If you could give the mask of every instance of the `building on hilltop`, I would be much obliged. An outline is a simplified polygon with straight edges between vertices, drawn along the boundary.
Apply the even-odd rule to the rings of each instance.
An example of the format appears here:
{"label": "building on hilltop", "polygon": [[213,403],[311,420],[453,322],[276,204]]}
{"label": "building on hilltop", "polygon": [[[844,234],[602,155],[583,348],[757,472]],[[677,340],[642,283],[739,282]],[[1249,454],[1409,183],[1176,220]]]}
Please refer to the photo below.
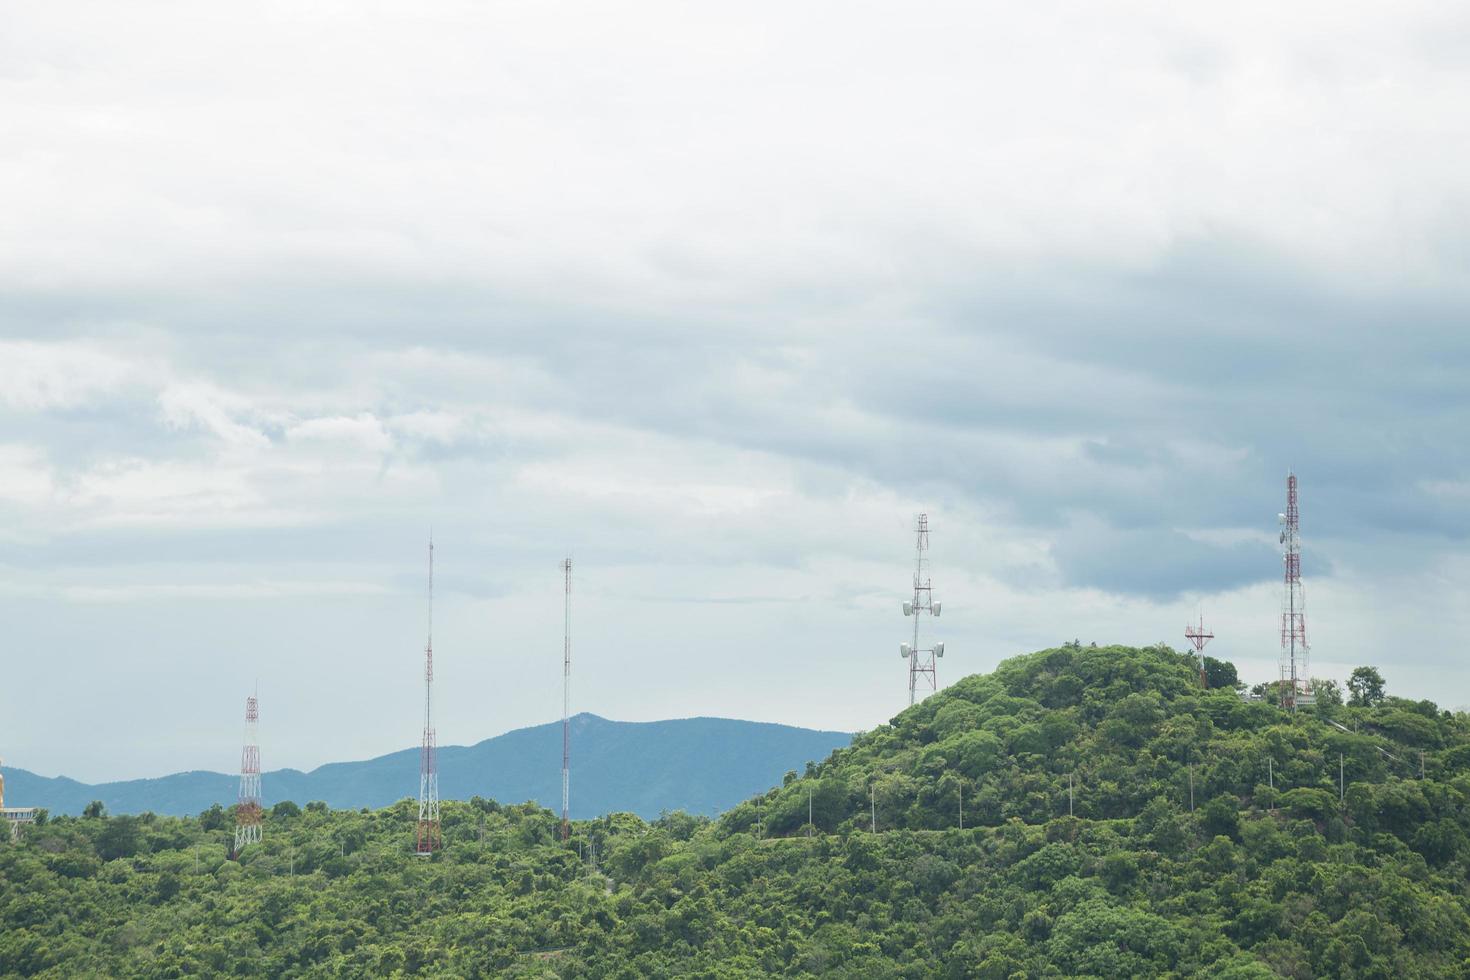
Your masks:
{"label": "building on hilltop", "polygon": [[[33,807],[5,807],[4,802],[4,772],[0,769],[0,818],[9,829],[12,840],[18,838],[22,827],[27,826],[34,822],[37,810]],[[0,766],[3,766],[3,759],[0,759]]]}

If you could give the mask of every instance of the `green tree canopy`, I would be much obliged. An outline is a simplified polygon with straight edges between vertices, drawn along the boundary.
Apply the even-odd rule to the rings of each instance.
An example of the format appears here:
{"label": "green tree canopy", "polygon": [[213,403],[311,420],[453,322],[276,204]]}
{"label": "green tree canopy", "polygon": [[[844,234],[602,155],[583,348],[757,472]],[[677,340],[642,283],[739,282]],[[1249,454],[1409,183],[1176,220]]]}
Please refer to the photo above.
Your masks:
{"label": "green tree canopy", "polygon": [[1381,703],[1385,696],[1385,680],[1377,669],[1369,666],[1360,666],[1353,670],[1347,682],[1350,697],[1348,702],[1350,706],[1361,707],[1372,707]]}

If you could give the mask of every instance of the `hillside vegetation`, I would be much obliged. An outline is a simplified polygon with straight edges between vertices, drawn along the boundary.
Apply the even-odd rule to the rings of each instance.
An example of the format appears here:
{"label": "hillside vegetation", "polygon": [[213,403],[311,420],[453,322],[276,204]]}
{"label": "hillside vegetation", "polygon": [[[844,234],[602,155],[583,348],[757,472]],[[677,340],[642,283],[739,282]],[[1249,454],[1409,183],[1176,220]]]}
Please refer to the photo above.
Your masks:
{"label": "hillside vegetation", "polygon": [[445,805],[445,852],[426,862],[409,854],[414,809],[408,801],[374,812],[280,805],[268,814],[265,844],[226,862],[230,813],[213,809],[196,818],[56,818],[0,851],[0,972],[8,975],[507,976],[608,977],[809,975],[846,977],[1267,976],[1432,977],[1470,974],[1470,718],[1391,698],[1370,707],[1323,707],[1292,716],[1263,703],[1243,703],[1231,690],[1201,692],[1187,658],[1166,649],[1069,646],[1008,660],[990,675],[966,678],[714,822],[675,813],[649,823],[626,813],[577,823],[570,847],[556,840],[556,816],[534,805],[504,806],[484,799]]}

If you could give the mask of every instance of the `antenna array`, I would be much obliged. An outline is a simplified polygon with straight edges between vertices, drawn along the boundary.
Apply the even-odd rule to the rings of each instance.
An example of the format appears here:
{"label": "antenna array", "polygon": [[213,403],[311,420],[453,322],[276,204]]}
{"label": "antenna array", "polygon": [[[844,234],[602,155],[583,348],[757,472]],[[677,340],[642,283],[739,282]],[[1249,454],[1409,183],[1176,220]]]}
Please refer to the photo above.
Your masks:
{"label": "antenna array", "polygon": [[258,698],[253,695],[246,699],[244,744],[242,749],[240,782],[236,812],[237,821],[233,854],[237,859],[247,844],[259,844],[262,839],[262,819],[260,762],[258,740]]}
{"label": "antenna array", "polygon": [[1309,647],[1306,636],[1303,588],[1301,578],[1301,560],[1297,477],[1289,471],[1287,481],[1287,510],[1277,516],[1281,527],[1279,541],[1283,548],[1284,578],[1284,593],[1281,618],[1281,641],[1280,680],[1281,706],[1294,712],[1299,704],[1308,705],[1316,703],[1311,685],[1309,661]]}
{"label": "antenna array", "polygon": [[1198,625],[1186,624],[1185,635],[1195,650],[1199,665],[1199,674],[1201,688],[1208,688],[1204,660],[1203,650],[1208,641],[1214,638],[1214,634],[1205,630],[1201,614]]}
{"label": "antenna array", "polygon": [[936,618],[941,614],[941,603],[932,600],[931,581],[927,574],[927,553],[929,546],[929,533],[927,513],[920,513],[916,520],[916,551],[912,599],[903,603],[903,615],[914,617],[912,642],[900,643],[900,655],[909,663],[908,693],[910,706],[915,704],[921,677],[931,693],[937,689],[936,661],[944,656],[944,642],[935,642],[932,647],[924,648],[919,647],[919,616],[926,611]]}
{"label": "antenna array", "polygon": [[[1311,685],[1302,578],[1297,476],[1287,474],[1287,511],[1278,515],[1284,567],[1284,591],[1281,619],[1281,705],[1289,710],[1316,701]],[[921,648],[919,616],[926,613],[938,618],[942,604],[932,598],[932,582],[928,574],[929,527],[927,513],[918,514],[915,526],[915,558],[911,598],[903,603],[903,615],[913,618],[912,641],[900,643],[900,654],[908,663],[909,705],[917,702],[921,685],[929,692],[937,691],[936,661],[944,656],[945,645],[941,640]],[[432,719],[433,659],[433,536],[428,543],[428,630],[425,648],[423,728],[416,854],[426,857],[442,847],[438,785],[436,734]],[[258,736],[258,697],[247,697],[234,854],[237,858],[244,848],[263,839]],[[558,565],[564,577],[562,841],[570,838],[570,751],[572,558],[567,557]],[[1202,613],[1197,624],[1186,624],[1185,635],[1198,657],[1201,686],[1207,686],[1203,649],[1215,634],[1205,629]],[[871,815],[876,830],[876,810]]]}

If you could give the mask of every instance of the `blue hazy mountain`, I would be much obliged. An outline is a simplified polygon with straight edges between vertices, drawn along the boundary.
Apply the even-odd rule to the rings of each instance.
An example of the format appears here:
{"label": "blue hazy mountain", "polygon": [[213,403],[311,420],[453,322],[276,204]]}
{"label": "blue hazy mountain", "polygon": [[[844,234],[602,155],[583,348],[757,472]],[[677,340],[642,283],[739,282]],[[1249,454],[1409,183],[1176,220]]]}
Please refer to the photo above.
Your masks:
{"label": "blue hazy mountain", "polygon": [[[696,718],[635,723],[613,721],[585,713],[573,717],[572,817],[580,819],[627,810],[649,819],[668,809],[713,816],[779,782],[788,770],[802,771],[808,761],[821,760],[851,740],[850,734],[719,718]],[[443,799],[467,799],[475,794],[510,804],[533,800],[552,809],[560,809],[561,723],[557,722],[509,732],[470,746],[444,746],[439,749],[440,792]],[[196,814],[216,803],[231,805],[237,796],[238,775],[201,771],[183,772],[159,778],[88,784],[64,777],[48,778],[8,766],[5,770],[7,805],[45,807],[53,813],[78,814],[91,800],[101,800],[111,813]],[[335,808],[381,807],[419,792],[419,749],[412,748],[364,761],[327,764],[308,772],[286,769],[263,773],[263,803],[321,801]]]}

